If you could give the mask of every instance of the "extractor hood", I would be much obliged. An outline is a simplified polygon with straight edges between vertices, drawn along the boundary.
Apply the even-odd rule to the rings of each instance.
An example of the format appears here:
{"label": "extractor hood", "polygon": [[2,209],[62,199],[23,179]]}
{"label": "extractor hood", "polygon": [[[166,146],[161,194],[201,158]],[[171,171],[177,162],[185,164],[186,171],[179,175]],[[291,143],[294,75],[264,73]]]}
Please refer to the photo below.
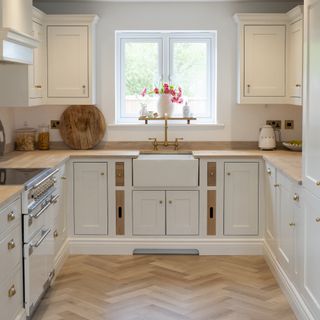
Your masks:
{"label": "extractor hood", "polygon": [[28,64],[33,64],[33,49],[38,46],[38,41],[29,35],[18,32],[13,29],[9,28],[0,28],[0,62],[6,62]]}

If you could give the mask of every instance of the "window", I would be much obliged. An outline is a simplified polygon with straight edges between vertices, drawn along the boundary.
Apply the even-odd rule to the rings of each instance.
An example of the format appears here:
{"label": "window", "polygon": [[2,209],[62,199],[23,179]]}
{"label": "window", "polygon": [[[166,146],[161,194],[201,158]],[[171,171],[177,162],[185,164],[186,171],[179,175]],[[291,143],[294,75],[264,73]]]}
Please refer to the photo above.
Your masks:
{"label": "window", "polygon": [[[116,32],[116,39],[117,43],[116,50],[116,75],[117,79],[116,88],[116,111],[118,123],[137,123],[142,102],[148,104],[148,110],[157,110],[157,96],[152,96],[141,98],[140,93],[144,87],[151,89],[165,82],[182,87],[184,99],[191,107],[191,111],[199,123],[216,123],[216,109],[215,105],[216,97],[216,32],[146,32]],[[175,108],[177,116],[182,114],[182,105]]]}

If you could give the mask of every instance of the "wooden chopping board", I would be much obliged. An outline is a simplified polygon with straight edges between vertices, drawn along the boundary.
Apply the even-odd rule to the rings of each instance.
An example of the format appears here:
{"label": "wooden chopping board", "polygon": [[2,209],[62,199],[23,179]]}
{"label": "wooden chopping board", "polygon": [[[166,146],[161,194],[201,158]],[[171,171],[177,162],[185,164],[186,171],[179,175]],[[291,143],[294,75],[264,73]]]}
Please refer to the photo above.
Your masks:
{"label": "wooden chopping board", "polygon": [[97,145],[103,138],[106,130],[106,126],[105,119],[101,111],[97,107],[90,105],[75,105],[67,108],[63,113],[60,119],[60,133],[65,144],[69,147],[73,149],[90,149]]}

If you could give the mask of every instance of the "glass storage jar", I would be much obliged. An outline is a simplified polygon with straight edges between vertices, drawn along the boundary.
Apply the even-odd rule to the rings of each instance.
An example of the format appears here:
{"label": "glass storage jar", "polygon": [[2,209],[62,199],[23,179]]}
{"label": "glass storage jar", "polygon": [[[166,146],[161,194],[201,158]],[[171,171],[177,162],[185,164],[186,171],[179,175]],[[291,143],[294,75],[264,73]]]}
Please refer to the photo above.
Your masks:
{"label": "glass storage jar", "polygon": [[39,126],[38,141],[38,149],[41,150],[48,150],[50,145],[50,141],[49,126],[45,125],[41,125],[43,126]]}
{"label": "glass storage jar", "polygon": [[36,133],[37,133],[36,129],[32,128],[23,128],[21,129],[17,129],[15,132],[15,149],[19,151],[32,151],[36,149]]}

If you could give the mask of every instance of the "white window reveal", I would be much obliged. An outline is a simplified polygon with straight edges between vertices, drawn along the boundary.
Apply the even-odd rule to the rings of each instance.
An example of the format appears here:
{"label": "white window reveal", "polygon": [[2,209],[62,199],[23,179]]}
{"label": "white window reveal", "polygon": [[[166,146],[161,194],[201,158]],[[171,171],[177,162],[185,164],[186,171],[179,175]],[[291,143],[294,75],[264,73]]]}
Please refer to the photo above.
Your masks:
{"label": "white window reveal", "polygon": [[166,31],[156,32],[124,32],[116,31],[116,123],[138,123],[139,112],[142,104],[147,104],[149,111],[157,112],[157,95],[148,95],[143,98],[140,94],[145,86],[148,92],[164,83],[168,83],[177,87],[182,87],[184,103],[175,105],[175,115],[182,116],[183,104],[187,101],[191,108],[191,113],[198,118],[197,123],[216,123],[216,32],[196,32],[170,32]]}

